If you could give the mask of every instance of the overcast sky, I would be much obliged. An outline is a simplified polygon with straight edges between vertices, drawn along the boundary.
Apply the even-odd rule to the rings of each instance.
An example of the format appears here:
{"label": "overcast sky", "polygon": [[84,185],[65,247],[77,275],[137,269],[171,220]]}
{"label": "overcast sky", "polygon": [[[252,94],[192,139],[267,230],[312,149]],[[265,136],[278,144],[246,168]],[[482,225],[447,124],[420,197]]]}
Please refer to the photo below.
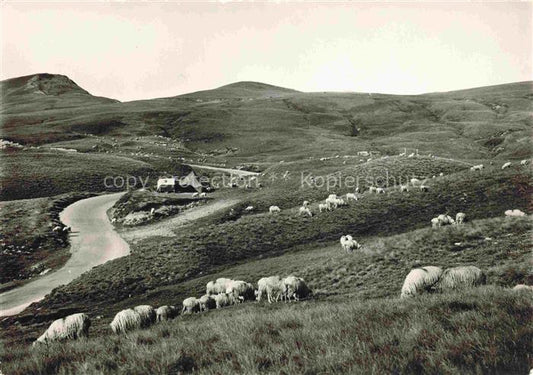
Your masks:
{"label": "overcast sky", "polygon": [[510,3],[311,3],[87,3],[81,4],[23,3],[19,4],[2,2],[1,38],[2,42],[1,79],[41,72],[64,74],[93,94],[124,100],[172,96],[246,80],[263,82],[304,91],[347,91],[407,94],[449,90],[528,80],[532,80],[532,2]]}

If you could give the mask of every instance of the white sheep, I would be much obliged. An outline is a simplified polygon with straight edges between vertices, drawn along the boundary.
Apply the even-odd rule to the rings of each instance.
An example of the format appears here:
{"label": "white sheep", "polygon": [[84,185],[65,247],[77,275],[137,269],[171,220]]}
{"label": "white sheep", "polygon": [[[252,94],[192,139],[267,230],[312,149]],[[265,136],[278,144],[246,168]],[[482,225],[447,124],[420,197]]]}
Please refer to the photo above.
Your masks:
{"label": "white sheep", "polygon": [[443,171],[442,173],[441,171],[439,174],[440,177],[443,177],[444,175]]}
{"label": "white sheep", "polygon": [[485,284],[486,280],[486,276],[478,267],[472,266],[460,266],[457,267],[446,269],[441,275],[438,282],[435,285],[436,290],[443,292],[446,291],[450,291],[472,287]]}
{"label": "white sheep", "polygon": [[183,307],[182,310],[182,314],[191,314],[194,312],[200,312],[200,303],[198,299],[194,297],[190,297],[185,299],[182,303]]}
{"label": "white sheep", "polygon": [[308,202],[310,201],[304,200],[302,206],[305,207],[309,206],[310,203]]}
{"label": "white sheep", "polygon": [[505,216],[516,217],[520,217],[525,216],[525,213],[520,210],[516,209],[512,209],[514,210],[506,210],[505,212]]}
{"label": "white sheep", "polygon": [[247,206],[245,209],[245,211],[253,211],[254,209],[254,207],[252,206]]}
{"label": "white sheep", "polygon": [[400,192],[408,192],[409,190],[407,185],[400,185]]}
{"label": "white sheep", "polygon": [[140,314],[132,309],[125,309],[116,314],[113,320],[110,324],[111,330],[116,334],[125,333],[129,331],[141,328],[141,322],[142,320]]}
{"label": "white sheep", "polygon": [[376,189],[376,193],[379,194],[385,194],[385,189],[380,187],[379,187],[377,188]]}
{"label": "white sheep", "polygon": [[436,217],[436,218],[431,219],[431,224],[433,228],[437,228],[441,226],[440,220]]}
{"label": "white sheep", "polygon": [[254,299],[255,290],[252,284],[239,280],[235,280],[230,283],[227,287],[225,292],[228,294],[233,303],[240,303],[245,301]]}
{"label": "white sheep", "polygon": [[219,294],[221,293],[225,293],[227,287],[233,280],[226,278],[218,278],[215,282],[211,281],[207,283],[206,288],[206,294],[211,295]]}
{"label": "white sheep", "polygon": [[438,215],[437,219],[439,220],[439,226],[447,225],[451,225],[455,223],[454,219],[450,216],[449,215],[441,214],[442,215]]}
{"label": "white sheep", "polygon": [[175,306],[171,306],[165,305],[156,309],[156,321],[159,322],[166,321],[172,319],[176,316],[178,311],[177,310]]}
{"label": "white sheep", "polygon": [[62,227],[60,226],[56,226],[51,230],[54,232],[58,232],[62,230]]}
{"label": "white sheep", "polygon": [[220,293],[212,296],[215,300],[217,310],[218,309],[231,305],[231,299],[229,295],[225,293]]}
{"label": "white sheep", "polygon": [[503,164],[501,168],[502,170],[507,168],[511,168],[510,167],[512,163],[511,162],[507,162]]}
{"label": "white sheep", "polygon": [[261,278],[258,282],[258,288],[256,292],[256,297],[257,301],[261,301],[262,296],[266,293],[268,302],[270,303],[278,301],[281,296],[282,298],[284,291],[284,287],[282,281],[279,276],[272,276],[270,277]]}
{"label": "white sheep", "polygon": [[438,281],[443,271],[440,267],[430,266],[424,266],[426,267],[417,268],[410,271],[406,277],[401,291],[401,298],[405,298],[415,296],[424,292],[430,292]]}
{"label": "white sheep", "polygon": [[203,192],[199,194],[200,199],[201,198],[203,198],[207,197],[207,193]]}
{"label": "white sheep", "polygon": [[375,193],[377,192],[377,188],[373,186],[370,186],[368,190],[369,193]]}
{"label": "white sheep", "polygon": [[355,241],[351,235],[343,235],[340,240],[341,246],[347,253],[352,253],[354,249],[359,249],[362,247],[356,240]]}
{"label": "white sheep", "polygon": [[321,203],[317,206],[319,207],[319,212],[328,211],[329,209],[329,205],[326,203]]}
{"label": "white sheep", "polygon": [[310,290],[303,279],[298,277],[292,276],[287,276],[282,282],[284,289],[283,295],[290,303],[291,298],[297,301],[301,299],[309,296]]}
{"label": "white sheep", "polygon": [[424,192],[428,192],[429,190],[429,186],[425,185],[420,185],[420,190]]}
{"label": "white sheep", "polygon": [[356,201],[358,200],[356,194],[352,193],[347,193],[346,196],[346,201],[350,201],[351,200]]}
{"label": "white sheep", "polygon": [[49,342],[68,339],[76,339],[82,337],[88,337],[91,322],[87,314],[80,313],[70,315],[65,318],[55,320],[49,327],[33,344],[33,346],[43,343],[47,344]]}
{"label": "white sheep", "polygon": [[196,198],[199,197],[199,193],[197,192],[196,192],[192,194],[192,198]]}
{"label": "white sheep", "polygon": [[514,291],[522,291],[533,292],[533,285],[517,284],[519,285],[515,285],[513,288]]}
{"label": "white sheep", "polygon": [[421,184],[421,180],[420,180],[416,178],[412,178],[411,180],[410,178],[410,182],[412,186],[416,186]]}
{"label": "white sheep", "polygon": [[482,164],[478,164],[480,165],[475,165],[470,168],[471,171],[481,171],[484,167],[484,165]]}
{"label": "white sheep", "polygon": [[210,294],[206,294],[204,295],[198,299],[199,302],[200,312],[202,312],[217,308],[216,307],[216,301],[213,296],[209,295]]}
{"label": "white sheep", "polygon": [[138,305],[140,306],[136,306],[133,310],[138,313],[141,317],[141,327],[143,328],[148,327],[154,323],[155,323],[156,319],[156,312],[155,310],[152,306],[148,305]]}
{"label": "white sheep", "polygon": [[304,206],[303,206],[299,208],[299,215],[307,215],[311,217],[313,216],[312,213],[308,207]]}
{"label": "white sheep", "polygon": [[412,153],[407,156],[410,158],[411,158],[415,156],[415,153]]}
{"label": "white sheep", "polygon": [[528,164],[528,160],[526,159],[522,160],[521,159],[520,165],[524,166]]}
{"label": "white sheep", "polygon": [[64,232],[71,232],[71,228],[70,226],[66,226],[61,230]]}
{"label": "white sheep", "polygon": [[270,214],[279,213],[281,212],[281,209],[277,206],[270,206],[269,209]]}
{"label": "white sheep", "polygon": [[466,214],[461,212],[460,212],[456,214],[455,224],[460,225],[464,223],[466,219]]}

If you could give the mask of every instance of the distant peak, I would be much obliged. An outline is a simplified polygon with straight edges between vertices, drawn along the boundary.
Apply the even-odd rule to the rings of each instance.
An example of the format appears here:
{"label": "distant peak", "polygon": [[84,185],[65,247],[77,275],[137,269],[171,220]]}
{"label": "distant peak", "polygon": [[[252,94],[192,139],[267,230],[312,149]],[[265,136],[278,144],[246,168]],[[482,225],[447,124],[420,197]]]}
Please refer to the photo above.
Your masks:
{"label": "distant peak", "polygon": [[33,75],[29,78],[26,84],[26,88],[37,90],[47,95],[59,95],[68,92],[72,91],[81,92],[88,94],[88,92],[84,90],[80,87],[73,81],[65,75],[52,74],[46,73],[41,73]]}
{"label": "distant peak", "polygon": [[291,89],[273,85],[254,81],[240,81],[233,83],[219,87],[220,88],[243,88],[257,90],[271,90],[273,89],[285,91],[295,92],[296,90]]}

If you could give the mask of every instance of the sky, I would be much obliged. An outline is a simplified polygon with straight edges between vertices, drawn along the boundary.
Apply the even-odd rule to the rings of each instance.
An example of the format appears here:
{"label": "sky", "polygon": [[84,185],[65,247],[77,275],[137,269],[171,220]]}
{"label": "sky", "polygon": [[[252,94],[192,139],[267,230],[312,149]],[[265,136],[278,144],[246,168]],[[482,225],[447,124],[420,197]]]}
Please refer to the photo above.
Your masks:
{"label": "sky", "polygon": [[66,75],[94,95],[110,97],[124,101],[172,96],[212,88],[239,81],[257,81],[304,91],[343,91],[406,94],[446,91],[520,81],[533,80],[532,57],[533,53],[532,2],[480,3],[405,3],[359,2],[353,3],[251,2],[111,2],[59,3],[35,2],[17,3],[5,1],[1,3],[1,79],[46,72]]}

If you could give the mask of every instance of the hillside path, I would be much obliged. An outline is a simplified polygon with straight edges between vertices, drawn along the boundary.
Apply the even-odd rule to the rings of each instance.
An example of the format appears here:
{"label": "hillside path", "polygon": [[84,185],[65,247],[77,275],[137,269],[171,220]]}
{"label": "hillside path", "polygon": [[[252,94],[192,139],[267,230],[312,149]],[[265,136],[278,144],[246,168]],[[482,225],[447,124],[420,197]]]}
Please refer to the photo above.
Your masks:
{"label": "hillside path", "polygon": [[206,169],[224,172],[240,176],[242,177],[247,176],[256,176],[260,174],[256,172],[254,172],[242,170],[225,168],[208,166],[207,165],[187,164],[191,167],[201,169]]}
{"label": "hillside path", "polygon": [[117,233],[109,221],[106,213],[124,193],[117,193],[98,196],[78,201],[65,208],[60,215],[61,221],[66,225],[71,227],[73,231],[69,234],[71,246],[71,257],[64,266],[56,271],[39,278],[22,286],[0,294],[0,316],[15,315],[22,311],[30,304],[42,299],[55,288],[68,283],[92,268],[113,259],[128,255],[130,251],[129,246]]}
{"label": "hillside path", "polygon": [[175,216],[165,220],[144,226],[131,229],[126,229],[121,231],[120,234],[123,239],[131,243],[134,243],[142,239],[158,236],[165,237],[174,237],[176,229],[193,221],[212,214],[220,210],[231,207],[239,202],[239,199],[226,199],[214,201],[215,202],[189,209]]}

